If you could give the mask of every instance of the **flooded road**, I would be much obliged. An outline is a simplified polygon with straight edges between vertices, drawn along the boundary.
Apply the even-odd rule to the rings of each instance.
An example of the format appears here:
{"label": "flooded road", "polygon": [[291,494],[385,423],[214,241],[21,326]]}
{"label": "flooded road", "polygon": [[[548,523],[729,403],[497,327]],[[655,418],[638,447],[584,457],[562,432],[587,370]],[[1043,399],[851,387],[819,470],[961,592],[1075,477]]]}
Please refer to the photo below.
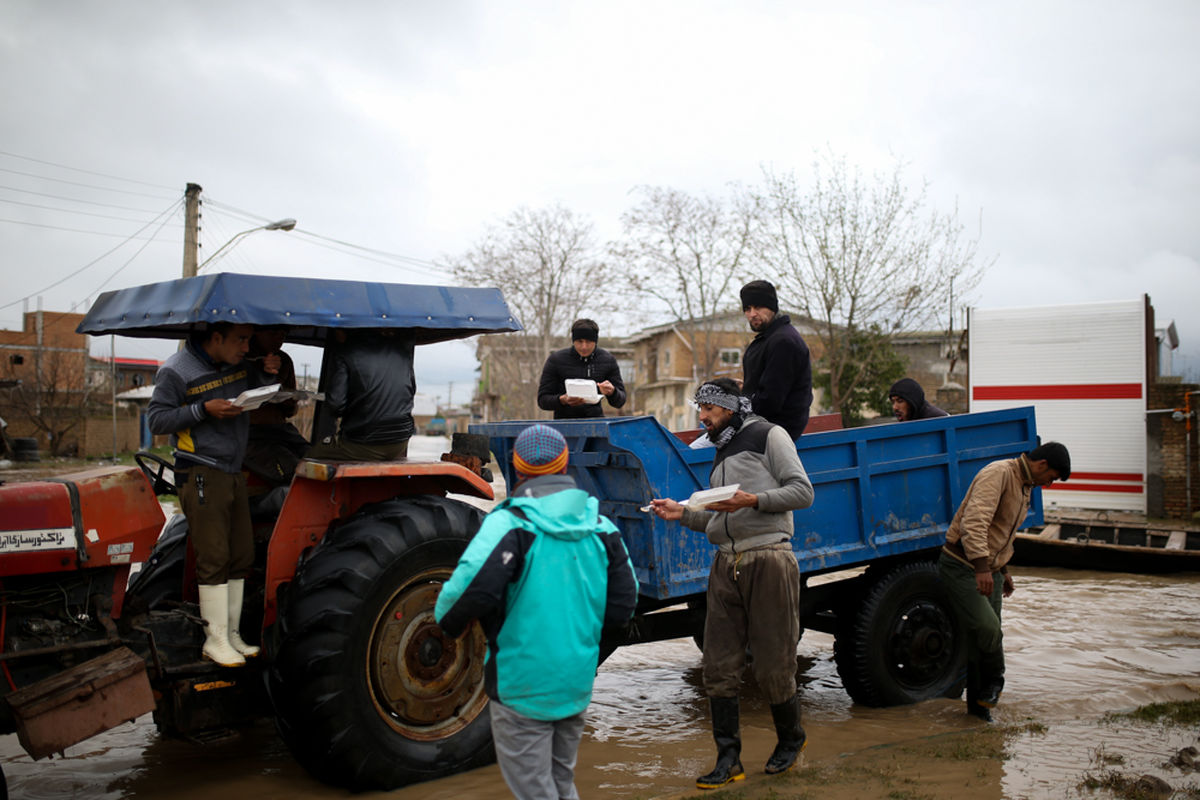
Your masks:
{"label": "flooded road", "polygon": [[[1127,711],[1148,703],[1200,698],[1200,575],[1153,576],[1015,567],[1016,592],[1004,606],[1008,680],[996,722],[1036,729],[1007,736],[1004,757],[961,762],[940,757],[957,735],[982,726],[964,714],[962,701],[943,700],[879,710],[854,705],[843,690],[833,662],[832,636],[806,631],[797,652],[804,722],[809,738],[803,763],[882,770],[914,793],[897,795],[885,785],[878,792],[821,787],[816,793],[831,798],[904,797],[944,797],[999,798],[1100,797],[1074,788],[1101,753],[1120,753],[1127,771],[1161,774],[1180,784],[1161,764],[1183,746],[1196,744],[1199,731],[1129,723],[1102,723],[1105,712]],[[242,731],[230,740],[202,746],[159,737],[148,715],[68,749],[64,756],[34,763],[22,750],[15,735],[0,737],[0,757],[12,798],[185,798],[231,800],[338,798],[355,796],[315,781],[294,760],[268,721]],[[714,753],[700,678],[700,652],[689,639],[629,647],[616,652],[600,669],[579,758],[577,784],[584,798],[662,798],[695,795],[694,777],[710,769]],[[411,800],[510,797],[495,766],[386,793],[356,795]],[[743,759],[752,783],[768,781],[760,771],[775,742],[769,710],[757,688],[750,684],[742,692]],[[443,452],[447,440],[439,437],[414,437],[414,454]]]}
{"label": "flooded road", "polygon": [[[1073,788],[1101,748],[1122,754],[1126,769],[1156,772],[1168,755],[1193,741],[1200,731],[1100,722],[1105,712],[1129,710],[1143,704],[1200,697],[1200,575],[1149,577],[1043,568],[1015,568],[1017,591],[1005,606],[1009,682],[996,717],[999,723],[1039,722],[1046,730],[1009,739],[1007,759],[917,775],[916,785],[950,779],[968,784],[972,798],[1077,797]],[[0,738],[0,754],[13,798],[220,798],[224,800],[348,797],[349,793],[314,782],[294,760],[266,722],[227,742],[204,746],[159,738],[148,715],[66,751],[65,757],[33,763],[21,750],[14,735]],[[689,639],[621,649],[601,667],[581,749],[577,781],[583,797],[658,797],[693,793],[693,777],[711,767],[712,748],[699,672],[700,653]],[[904,747],[978,726],[955,700],[937,700],[906,707],[874,709],[853,705],[842,689],[832,659],[832,638],[808,631],[797,650],[809,747],[804,762],[905,766]],[[379,795],[399,800],[508,797],[497,767],[492,767]],[[755,686],[743,691],[744,760],[750,773],[758,773],[774,742],[769,712]]]}

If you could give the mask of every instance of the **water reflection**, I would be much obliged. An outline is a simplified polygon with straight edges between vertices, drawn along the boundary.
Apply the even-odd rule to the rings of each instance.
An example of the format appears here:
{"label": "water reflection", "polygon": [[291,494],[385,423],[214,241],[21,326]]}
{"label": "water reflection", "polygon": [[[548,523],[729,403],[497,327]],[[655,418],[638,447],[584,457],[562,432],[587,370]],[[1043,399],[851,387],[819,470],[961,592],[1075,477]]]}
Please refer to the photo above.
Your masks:
{"label": "water reflection", "polygon": [[[1165,757],[1193,741],[1197,731],[1097,722],[1106,711],[1127,710],[1146,703],[1200,697],[1200,576],[1139,576],[1028,568],[1014,570],[1017,590],[1004,607],[1009,683],[996,717],[1001,724],[1038,720],[1047,730],[1015,736],[1008,744],[1008,761],[973,765],[968,770],[910,775],[915,787],[954,780],[974,797],[1074,797],[1074,787],[1097,747],[1124,754],[1128,771],[1159,772]],[[266,722],[232,740],[203,747],[158,737],[148,716],[68,750],[65,758],[35,763],[22,753],[14,735],[0,739],[0,753],[13,797],[198,798],[229,800],[346,797],[348,793],[316,783],[293,760]],[[651,797],[689,790],[694,776],[712,766],[707,707],[701,687],[699,651],[689,639],[618,650],[600,670],[580,758],[578,781],[583,797]],[[805,725],[809,732],[808,764],[880,764],[905,775],[907,745],[935,743],[948,734],[976,727],[963,713],[961,701],[938,700],[907,707],[872,709],[854,705],[842,690],[833,661],[831,636],[808,631],[799,647]],[[495,766],[382,795],[396,800],[508,797]],[[751,685],[743,694],[744,754],[747,768],[757,773],[774,743],[773,723],[761,694]]]}

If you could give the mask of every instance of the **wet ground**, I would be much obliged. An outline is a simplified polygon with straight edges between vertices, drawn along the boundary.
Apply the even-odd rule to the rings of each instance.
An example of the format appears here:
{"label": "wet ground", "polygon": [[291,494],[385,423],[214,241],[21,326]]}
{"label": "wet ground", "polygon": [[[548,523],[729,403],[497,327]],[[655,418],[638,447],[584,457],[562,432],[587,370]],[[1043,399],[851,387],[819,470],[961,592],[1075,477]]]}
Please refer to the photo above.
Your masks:
{"label": "wet ground", "polygon": [[[754,685],[743,691],[743,755],[750,778],[738,788],[748,797],[897,798],[1045,798],[1114,796],[1077,788],[1084,775],[1115,764],[1131,774],[1156,773],[1177,788],[1200,785],[1200,775],[1187,775],[1164,763],[1185,745],[1199,745],[1200,730],[1103,719],[1107,712],[1131,710],[1147,703],[1200,698],[1200,575],[1150,576],[1043,568],[1015,568],[1016,592],[1004,607],[1009,683],[996,716],[1006,732],[980,744],[973,736],[983,725],[963,714],[961,701],[937,700],[907,707],[871,709],[853,705],[842,689],[832,659],[832,637],[806,632],[797,651],[808,743],[803,770],[772,779],[760,774],[774,741],[769,712]],[[293,759],[266,722],[229,741],[205,746],[159,738],[148,715],[72,748],[62,757],[33,763],[12,736],[0,737],[0,758],[13,798],[196,798],[228,800],[349,797],[349,793],[316,783]],[[700,653],[689,639],[620,650],[601,667],[580,753],[577,782],[583,798],[655,798],[695,796],[694,777],[711,767],[712,747],[699,676]],[[509,797],[496,766],[387,793],[358,795],[413,800]]]}
{"label": "wet ground", "polygon": [[[1149,703],[1200,697],[1200,576],[1153,577],[1031,568],[1015,570],[1018,591],[1005,607],[1009,682],[996,718],[1001,725],[1033,726],[1004,736],[1002,757],[954,758],[960,734],[980,727],[952,700],[938,700],[905,707],[875,710],[854,705],[842,690],[832,660],[831,637],[807,632],[798,650],[806,728],[810,738],[805,765],[863,772],[858,782],[843,790],[828,785],[814,797],[1100,797],[1073,788],[1104,753],[1120,755],[1123,770],[1159,774],[1179,788],[1190,779],[1162,764],[1184,745],[1195,744],[1200,731],[1127,722],[1102,723],[1105,712],[1127,710]],[[35,763],[22,753],[14,735],[0,738],[0,755],[13,798],[220,798],[224,800],[346,797],[347,793],[311,781],[265,723],[228,742],[204,747],[159,738],[148,716],[69,749],[64,757]],[[699,684],[699,652],[689,639],[626,648],[602,666],[581,751],[578,784],[583,797],[660,797],[694,795],[692,779],[711,765],[706,707]],[[744,757],[753,783],[801,795],[805,772],[779,781],[757,774],[773,744],[769,713],[755,687],[749,686],[744,701]],[[508,796],[495,766],[378,796],[401,799],[500,798]]]}

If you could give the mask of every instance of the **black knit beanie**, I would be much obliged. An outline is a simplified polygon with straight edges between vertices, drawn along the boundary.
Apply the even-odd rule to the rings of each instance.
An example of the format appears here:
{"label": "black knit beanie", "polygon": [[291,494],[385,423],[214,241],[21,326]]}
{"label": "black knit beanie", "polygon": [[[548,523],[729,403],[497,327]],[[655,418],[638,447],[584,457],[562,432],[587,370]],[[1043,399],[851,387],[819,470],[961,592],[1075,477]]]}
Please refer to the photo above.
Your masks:
{"label": "black knit beanie", "polygon": [[778,312],[778,305],[776,289],[770,282],[763,280],[754,280],[742,287],[740,294],[743,312],[752,306],[767,308],[773,312]]}
{"label": "black knit beanie", "polygon": [[576,320],[572,325],[571,334],[572,341],[579,340],[598,341],[598,326],[592,320],[584,319]]}

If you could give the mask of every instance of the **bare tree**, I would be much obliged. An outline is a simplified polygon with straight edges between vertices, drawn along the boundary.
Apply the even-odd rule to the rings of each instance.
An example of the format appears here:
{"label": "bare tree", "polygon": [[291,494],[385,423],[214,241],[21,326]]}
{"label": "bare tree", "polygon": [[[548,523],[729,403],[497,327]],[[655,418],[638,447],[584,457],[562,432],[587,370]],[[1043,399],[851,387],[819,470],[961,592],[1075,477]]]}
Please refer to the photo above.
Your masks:
{"label": "bare tree", "polygon": [[[76,430],[83,424],[93,410],[99,388],[89,381],[86,366],[86,351],[65,350],[61,348],[46,348],[40,355],[37,373],[33,381],[26,381],[10,390],[8,400],[11,411],[27,420],[40,433],[47,434],[53,455],[66,455],[81,449]],[[12,365],[6,368],[12,374]]]}
{"label": "bare tree", "polygon": [[610,246],[610,253],[623,264],[627,282],[634,293],[661,302],[680,326],[680,332],[687,337],[692,351],[694,377],[714,375],[718,356],[716,315],[737,303],[736,287],[750,256],[755,217],[750,199],[738,192],[728,199],[694,197],[676,189],[644,186],[638,188],[643,200],[622,216],[625,239]]}
{"label": "bare tree", "polygon": [[489,229],[481,242],[449,263],[456,279],[468,285],[499,287],[527,333],[541,341],[542,359],[550,353],[554,336],[567,334],[572,321],[585,311],[602,311],[608,308],[606,290],[607,270],[594,243],[591,224],[559,204],[545,209],[535,210],[520,208]]}
{"label": "bare tree", "polygon": [[977,241],[966,236],[955,211],[945,214],[927,207],[927,182],[913,192],[903,183],[903,165],[899,160],[891,171],[864,178],[860,169],[848,167],[845,158],[829,153],[815,165],[813,186],[804,191],[792,173],[776,174],[764,168],[764,188],[756,196],[763,210],[764,226],[758,240],[758,255],[772,268],[782,301],[804,313],[816,323],[823,348],[821,368],[829,374],[830,405],[850,417],[864,381],[887,371],[876,368],[893,357],[891,340],[899,332],[934,329],[949,316],[952,303],[966,297],[977,285],[987,265],[977,263]]}

